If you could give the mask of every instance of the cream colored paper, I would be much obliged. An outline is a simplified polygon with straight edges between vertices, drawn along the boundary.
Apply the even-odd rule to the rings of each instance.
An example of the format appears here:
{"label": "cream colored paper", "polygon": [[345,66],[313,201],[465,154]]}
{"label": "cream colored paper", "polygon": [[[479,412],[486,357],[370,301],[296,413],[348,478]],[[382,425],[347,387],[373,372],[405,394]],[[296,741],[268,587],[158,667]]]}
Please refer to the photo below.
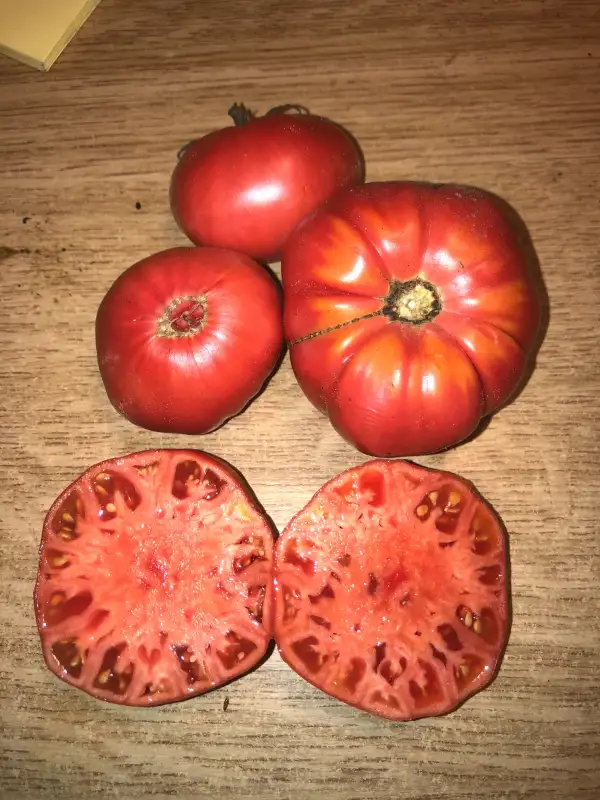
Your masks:
{"label": "cream colored paper", "polygon": [[0,0],[0,52],[43,71],[47,71],[101,0]]}

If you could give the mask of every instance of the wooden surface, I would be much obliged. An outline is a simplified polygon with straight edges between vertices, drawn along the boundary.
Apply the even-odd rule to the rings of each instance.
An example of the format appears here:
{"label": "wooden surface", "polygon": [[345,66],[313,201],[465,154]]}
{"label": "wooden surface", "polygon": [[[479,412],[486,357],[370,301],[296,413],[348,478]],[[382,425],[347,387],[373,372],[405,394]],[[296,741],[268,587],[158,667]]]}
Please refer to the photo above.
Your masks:
{"label": "wooden surface", "polygon": [[[376,799],[381,798],[600,798],[600,615],[598,298],[600,289],[600,14],[597,0],[436,0],[402,3],[397,0],[244,0],[185,2],[105,0],[47,76],[5,59],[0,62],[1,459],[0,692],[2,727],[0,794],[3,798],[155,797]],[[511,639],[500,674],[492,687],[446,718],[398,726],[339,704],[298,679],[274,654],[261,670],[203,698],[154,710],[128,710],[95,701],[54,678],[43,665],[30,603],[42,520],[54,496],[86,466],[115,454],[156,446],[195,446],[223,456],[240,468],[279,527],[306,501],[323,481],[364,458],[339,438],[297,389],[287,358],[270,387],[244,414],[213,435],[191,438],[145,433],[120,418],[107,401],[96,369],[93,330],[96,307],[113,279],[129,264],[156,250],[185,241],[169,215],[167,188],[177,149],[191,138],[227,124],[226,109],[240,99],[259,109],[297,101],[348,126],[363,144],[370,179],[415,178],[471,183],[498,192],[516,208],[527,223],[541,263],[551,303],[551,321],[535,372],[522,394],[474,441],[442,455],[417,460],[463,473],[496,506],[510,532],[514,618]]]}

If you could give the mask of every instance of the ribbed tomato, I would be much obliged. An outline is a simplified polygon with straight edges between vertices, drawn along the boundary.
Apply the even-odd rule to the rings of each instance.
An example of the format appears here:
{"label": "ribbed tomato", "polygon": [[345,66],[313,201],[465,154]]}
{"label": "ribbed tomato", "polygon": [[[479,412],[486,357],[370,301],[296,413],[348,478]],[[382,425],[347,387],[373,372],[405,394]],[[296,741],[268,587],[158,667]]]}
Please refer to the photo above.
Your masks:
{"label": "ribbed tomato", "polygon": [[494,512],[466,481],[450,473],[427,469],[402,462],[371,461],[341,474],[323,486],[303,510],[296,515],[277,540],[275,555],[275,637],[282,657],[299,674],[324,692],[363,710],[395,720],[408,720],[451,712],[468,697],[486,687],[493,678],[507,639],[507,570],[504,531]]}
{"label": "ribbed tomato", "polygon": [[239,253],[213,248],[178,247],[155,254],[130,267],[111,286],[99,307],[96,323],[96,339],[99,368],[109,398],[117,410],[135,424],[151,430],[192,434],[209,432],[243,409],[259,391],[273,370],[284,348],[281,302],[278,286],[266,269]]}
{"label": "ribbed tomato", "polygon": [[135,453],[93,465],[58,496],[44,521],[38,579],[35,590],[35,611],[45,659],[51,671],[66,682],[104,701],[137,706],[156,705],[201,694],[242,674],[263,658],[272,635],[272,530],[239,475],[225,463],[199,451],[159,450]]}
{"label": "ribbed tomato", "polygon": [[462,441],[476,429],[481,419],[506,403],[524,376],[539,328],[540,300],[520,235],[500,203],[488,193],[468,187],[399,182],[369,184],[347,190],[308,217],[294,232],[285,249],[282,267],[285,300],[284,323],[295,375],[310,401],[327,415],[340,434],[364,452],[382,457],[433,453]]}
{"label": "ribbed tomato", "polygon": [[340,190],[364,180],[362,157],[358,146],[348,133],[332,121],[309,113],[301,106],[282,106],[273,109],[264,116],[256,117],[243,106],[234,105],[229,112],[236,126],[214,131],[192,142],[183,150],[172,177],[170,194],[173,213],[180,228],[194,243],[233,249],[260,261],[279,261],[282,249],[290,233],[303,217]]}

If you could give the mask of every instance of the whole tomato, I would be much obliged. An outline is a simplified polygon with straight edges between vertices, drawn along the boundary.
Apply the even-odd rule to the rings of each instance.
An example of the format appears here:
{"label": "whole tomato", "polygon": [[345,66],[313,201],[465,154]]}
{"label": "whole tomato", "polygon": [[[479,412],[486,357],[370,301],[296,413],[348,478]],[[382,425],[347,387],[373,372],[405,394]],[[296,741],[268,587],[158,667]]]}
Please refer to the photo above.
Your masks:
{"label": "whole tomato", "polygon": [[327,415],[339,433],[365,453],[390,457],[432,453],[453,445],[471,435],[483,417],[503,406],[522,379],[537,336],[540,314],[538,287],[528,270],[526,250],[509,214],[495,197],[475,188],[405,182],[371,183],[338,194],[328,205],[315,211],[295,230],[285,249],[282,267],[285,303],[284,324],[295,375],[310,401]]}
{"label": "whole tomato", "polygon": [[96,340],[99,368],[109,399],[118,411],[135,424],[151,430],[192,434],[209,432],[243,409],[259,391],[274,368],[283,349],[282,312],[280,294],[276,283],[265,269],[244,255],[222,249],[181,247],[157,253],[130,267],[113,284],[100,304],[96,322]]}
{"label": "whole tomato", "polygon": [[304,216],[327,200],[338,190],[363,181],[363,161],[358,145],[344,129],[327,119],[310,114],[302,106],[283,106],[275,108],[262,117],[256,117],[243,106],[234,105],[229,112],[236,126],[215,131],[189,144],[182,152],[172,177],[170,194],[172,211],[179,227],[194,243],[227,248],[242,252],[259,261],[278,261],[284,245],[291,232]]}

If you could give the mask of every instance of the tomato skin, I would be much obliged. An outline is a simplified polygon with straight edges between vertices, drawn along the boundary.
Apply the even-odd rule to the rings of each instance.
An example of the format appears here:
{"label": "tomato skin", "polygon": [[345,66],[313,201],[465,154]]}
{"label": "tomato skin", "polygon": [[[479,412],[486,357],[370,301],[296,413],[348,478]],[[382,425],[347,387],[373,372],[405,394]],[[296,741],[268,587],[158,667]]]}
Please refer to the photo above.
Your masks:
{"label": "tomato skin", "polygon": [[[96,322],[96,340],[99,369],[110,401],[121,414],[137,425],[151,430],[191,434],[208,433],[241,411],[259,391],[275,367],[283,348],[281,300],[277,284],[265,269],[241,254],[214,248],[179,247],[157,253],[133,265],[115,281],[100,304]],[[185,318],[185,313],[198,315],[190,329]],[[171,314],[178,318],[172,324],[166,318]]]}
{"label": "tomato skin", "polygon": [[448,714],[493,681],[508,639],[509,593],[505,530],[495,512],[468,481],[452,473],[398,461],[371,460],[339,474],[323,485],[300,512],[293,517],[276,540],[274,569],[275,607],[275,639],[282,659],[306,681],[346,704],[397,722]]}
{"label": "tomato skin", "polygon": [[311,402],[329,417],[337,431],[364,453],[388,457],[418,455],[439,451],[462,441],[476,429],[482,418],[505,405],[523,378],[535,346],[540,322],[540,299],[518,231],[498,201],[485,192],[467,187],[400,182],[366,184],[343,192],[302,221],[286,245],[282,266],[285,303],[284,322],[286,337],[291,346],[291,362],[299,384]]}
{"label": "tomato skin", "polygon": [[335,192],[363,180],[362,158],[357,145],[342,128],[326,119],[313,115],[271,113],[262,117],[252,118],[240,127],[231,127],[212,132],[190,144],[181,155],[172,177],[170,194],[172,211],[179,227],[194,243],[236,250],[262,262],[279,260],[284,245],[291,232],[304,216],[331,197]]}

